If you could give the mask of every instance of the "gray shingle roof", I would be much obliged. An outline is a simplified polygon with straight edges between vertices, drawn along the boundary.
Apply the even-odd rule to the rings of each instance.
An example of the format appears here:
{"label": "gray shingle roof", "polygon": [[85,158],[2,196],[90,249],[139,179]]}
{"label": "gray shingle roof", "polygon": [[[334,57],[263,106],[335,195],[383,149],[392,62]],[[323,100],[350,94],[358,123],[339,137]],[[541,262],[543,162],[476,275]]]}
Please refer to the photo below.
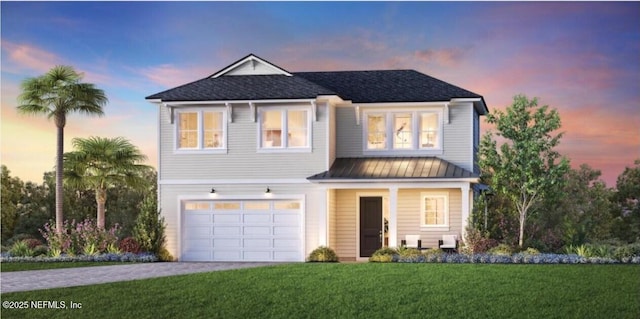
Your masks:
{"label": "gray shingle roof", "polygon": [[471,172],[449,162],[436,157],[364,157],[360,158],[337,158],[329,170],[312,176],[307,179],[312,180],[363,179],[387,179],[436,178],[474,178],[479,177]]}
{"label": "gray shingle roof", "polygon": [[448,101],[454,98],[482,98],[482,96],[413,70],[381,70],[377,71],[349,71],[327,72],[299,72],[294,74],[336,92],[343,100],[350,100],[355,103],[394,102],[421,102]]}
{"label": "gray shingle roof", "polygon": [[344,100],[350,100],[355,103],[394,102],[426,102],[449,101],[455,98],[482,98],[482,96],[413,70],[379,70],[375,71],[301,72],[293,73],[289,76],[283,74],[273,75],[237,75],[209,77],[148,96],[146,99],[159,99],[163,101],[222,101],[245,100],[298,99],[315,98],[320,95],[338,95]]}
{"label": "gray shingle roof", "polygon": [[286,99],[294,99],[315,98],[319,95],[336,95],[336,93],[317,84],[311,82],[301,77],[281,75],[249,75],[243,76],[235,75],[233,76],[223,76],[215,78],[207,78],[164,91],[147,97],[146,99],[160,99],[163,101],[210,101],[243,100]]}

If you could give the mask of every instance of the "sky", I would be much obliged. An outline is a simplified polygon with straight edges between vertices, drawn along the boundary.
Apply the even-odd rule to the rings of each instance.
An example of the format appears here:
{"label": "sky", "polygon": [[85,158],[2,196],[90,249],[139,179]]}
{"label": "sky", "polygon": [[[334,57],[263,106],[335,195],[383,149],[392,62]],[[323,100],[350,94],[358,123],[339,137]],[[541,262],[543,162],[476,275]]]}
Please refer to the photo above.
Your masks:
{"label": "sky", "polygon": [[[557,150],[569,158],[573,168],[585,163],[600,171],[607,186],[613,187],[618,175],[640,157],[640,2],[12,2],[2,1],[0,25],[1,62],[0,67],[0,162],[21,180],[41,183],[44,171],[54,171],[56,135],[55,124],[44,117],[19,115],[16,110],[21,81],[42,75],[57,64],[70,65],[84,74],[83,80],[105,91],[109,100],[104,117],[69,116],[65,130],[65,151],[72,151],[72,138],[94,136],[127,138],[147,155],[149,165],[157,165],[157,107],[145,100],[146,96],[208,76],[251,53],[292,72],[311,71],[413,69],[482,95],[491,110],[505,109],[518,93],[539,98],[539,104],[557,109],[561,117],[563,137]],[[482,132],[492,128],[483,122]]]}

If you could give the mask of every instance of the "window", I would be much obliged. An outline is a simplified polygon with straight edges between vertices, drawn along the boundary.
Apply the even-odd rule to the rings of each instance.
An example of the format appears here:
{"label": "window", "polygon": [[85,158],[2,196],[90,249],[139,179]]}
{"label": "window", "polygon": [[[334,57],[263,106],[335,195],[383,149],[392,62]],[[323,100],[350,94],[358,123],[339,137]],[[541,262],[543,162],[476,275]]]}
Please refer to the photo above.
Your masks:
{"label": "window", "polygon": [[394,114],[394,128],[393,126],[394,134],[394,142],[393,149],[411,149],[413,146],[412,138],[413,136],[412,127],[413,121],[411,113],[403,113],[401,114]]}
{"label": "window", "polygon": [[[365,112],[365,123],[364,127],[365,147],[365,151],[391,151],[406,150],[410,151],[421,150],[440,150],[442,133],[441,116],[441,111],[419,111],[396,112]],[[388,141],[387,136],[391,137]]]}
{"label": "window", "polygon": [[438,114],[434,113],[422,113],[420,116],[420,148],[435,148],[439,147],[438,141],[439,121]]}
{"label": "window", "polygon": [[422,199],[421,226],[426,227],[448,227],[449,223],[448,198],[448,194],[437,194],[429,193],[427,194],[423,193],[421,197]]}
{"label": "window", "polygon": [[310,122],[309,111],[305,109],[289,108],[271,108],[265,107],[260,110],[259,115],[260,120],[259,139],[259,147],[262,149],[306,149],[310,147]]}
{"label": "window", "polygon": [[225,137],[225,113],[222,111],[198,110],[181,110],[176,113],[177,123],[176,127],[177,131],[176,149],[181,150],[213,150],[226,148]]}
{"label": "window", "polygon": [[384,114],[369,114],[367,117],[368,126],[367,139],[367,149],[386,149],[386,118]]}

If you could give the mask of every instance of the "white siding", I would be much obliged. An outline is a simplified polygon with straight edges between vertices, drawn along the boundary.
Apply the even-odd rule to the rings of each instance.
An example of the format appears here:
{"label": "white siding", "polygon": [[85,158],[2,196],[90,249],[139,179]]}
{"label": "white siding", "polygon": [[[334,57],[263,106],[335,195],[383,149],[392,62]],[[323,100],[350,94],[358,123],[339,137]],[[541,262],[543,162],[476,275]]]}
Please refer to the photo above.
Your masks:
{"label": "white siding", "polygon": [[160,176],[162,180],[178,179],[183,180],[197,179],[266,178],[305,178],[326,170],[327,142],[327,108],[321,103],[317,109],[317,121],[312,121],[312,151],[304,153],[283,152],[273,153],[257,153],[257,145],[258,123],[251,120],[251,113],[248,105],[234,104],[232,113],[233,123],[227,123],[228,145],[228,150],[226,154],[175,154],[175,124],[170,123],[168,110],[161,106],[160,131]]}
{"label": "white siding", "polygon": [[469,171],[473,171],[472,153],[473,149],[472,120],[473,105],[471,103],[452,105],[449,108],[449,117],[450,123],[444,125],[444,133],[443,154],[439,157],[451,163],[459,166]]}

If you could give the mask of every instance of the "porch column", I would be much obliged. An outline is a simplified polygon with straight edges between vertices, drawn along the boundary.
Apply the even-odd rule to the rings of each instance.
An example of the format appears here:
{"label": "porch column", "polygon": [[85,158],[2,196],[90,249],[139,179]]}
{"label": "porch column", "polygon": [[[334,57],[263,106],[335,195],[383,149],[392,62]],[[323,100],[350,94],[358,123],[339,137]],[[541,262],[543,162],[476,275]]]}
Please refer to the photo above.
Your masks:
{"label": "porch column", "polygon": [[461,186],[461,197],[462,201],[461,205],[462,211],[462,223],[461,236],[462,236],[461,240],[465,241],[466,235],[466,228],[468,224],[468,220],[470,215],[470,183],[466,183]]}
{"label": "porch column", "polygon": [[318,246],[328,246],[328,217],[329,197],[329,193],[326,187],[322,187],[318,192],[319,193],[318,200],[319,206],[317,207],[318,211]]}
{"label": "porch column", "polygon": [[397,210],[398,186],[393,186],[389,188],[389,244],[388,242],[389,247],[398,247],[397,238]]}

